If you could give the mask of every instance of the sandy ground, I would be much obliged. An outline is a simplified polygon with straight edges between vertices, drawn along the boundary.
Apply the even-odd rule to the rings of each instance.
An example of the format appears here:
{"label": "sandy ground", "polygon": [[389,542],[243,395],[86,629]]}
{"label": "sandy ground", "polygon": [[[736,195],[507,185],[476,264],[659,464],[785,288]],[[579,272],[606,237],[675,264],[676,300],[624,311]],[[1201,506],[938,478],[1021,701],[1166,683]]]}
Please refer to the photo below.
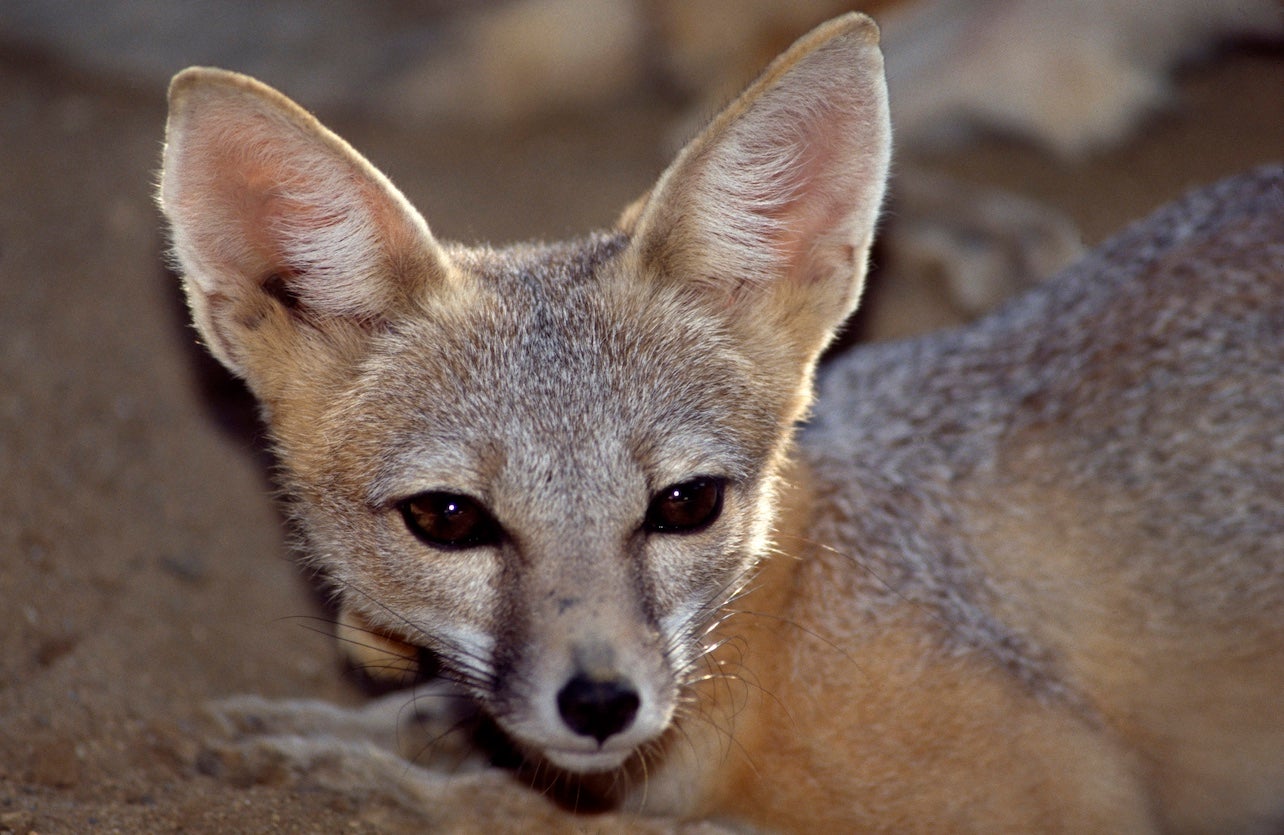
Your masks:
{"label": "sandy ground", "polygon": [[[377,832],[368,799],[347,792],[220,780],[204,753],[199,709],[212,698],[241,693],[357,701],[362,693],[340,670],[317,597],[288,555],[252,413],[241,389],[200,353],[185,322],[175,281],[162,265],[162,240],[150,198],[164,117],[163,90],[108,87],[44,61],[0,56],[0,509],[0,832]],[[471,240],[558,236],[606,222],[660,170],[666,108],[642,101],[555,127],[533,125],[501,135],[411,133],[377,125],[334,123],[421,207],[440,236]],[[1245,48],[1190,73],[1183,82],[1181,111],[1153,121],[1134,143],[1084,165],[1060,163],[1022,145],[992,139],[964,154],[941,154],[925,161],[964,177],[1016,188],[1069,210],[1092,243],[1188,188],[1284,155],[1284,62],[1279,51]]]}

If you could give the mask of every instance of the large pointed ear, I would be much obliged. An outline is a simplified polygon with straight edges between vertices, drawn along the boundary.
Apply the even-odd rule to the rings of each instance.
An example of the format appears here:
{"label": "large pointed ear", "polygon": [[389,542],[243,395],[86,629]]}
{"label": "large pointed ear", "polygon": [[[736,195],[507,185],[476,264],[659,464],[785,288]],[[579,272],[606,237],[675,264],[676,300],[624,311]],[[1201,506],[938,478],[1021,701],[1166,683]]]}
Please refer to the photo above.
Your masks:
{"label": "large pointed ear", "polygon": [[681,153],[645,198],[625,212],[620,226],[632,234],[634,251],[652,280],[679,283],[710,299],[748,333],[783,336],[802,362],[812,361],[857,303],[887,175],[891,143],[885,83],[876,25],[865,15],[849,14],[820,26],[772,63],[758,80]]}
{"label": "large pointed ear", "polygon": [[159,200],[170,226],[174,254],[182,271],[194,320],[208,347],[229,369],[248,380],[262,398],[264,380],[282,372],[269,355],[304,351],[301,341],[314,343],[356,330],[402,309],[429,282],[446,280],[451,266],[424,222],[391,183],[345,143],[286,97],[248,77],[220,70],[191,67],[173,79]]}

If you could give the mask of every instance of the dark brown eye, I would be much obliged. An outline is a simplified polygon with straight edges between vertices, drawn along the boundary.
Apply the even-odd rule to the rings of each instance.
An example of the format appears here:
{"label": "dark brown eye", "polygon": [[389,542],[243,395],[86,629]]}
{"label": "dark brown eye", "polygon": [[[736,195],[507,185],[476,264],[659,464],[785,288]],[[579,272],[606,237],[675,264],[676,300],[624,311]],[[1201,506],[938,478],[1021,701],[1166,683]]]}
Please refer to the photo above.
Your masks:
{"label": "dark brown eye", "polygon": [[645,530],[661,533],[693,533],[705,528],[714,522],[720,514],[723,502],[724,483],[720,478],[702,477],[663,488],[653,497],[648,508],[644,524]]}
{"label": "dark brown eye", "polygon": [[403,501],[399,506],[407,528],[422,541],[429,545],[441,548],[456,549],[472,548],[496,543],[500,537],[500,528],[493,518],[479,502],[464,495],[442,492],[427,492]]}

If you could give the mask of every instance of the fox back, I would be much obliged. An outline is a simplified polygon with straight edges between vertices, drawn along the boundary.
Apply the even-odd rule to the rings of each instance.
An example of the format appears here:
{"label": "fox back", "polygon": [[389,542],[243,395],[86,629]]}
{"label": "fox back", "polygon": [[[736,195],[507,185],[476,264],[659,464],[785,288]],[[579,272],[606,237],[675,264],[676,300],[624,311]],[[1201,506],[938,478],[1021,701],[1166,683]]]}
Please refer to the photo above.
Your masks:
{"label": "fox back", "polygon": [[207,347],[259,397],[309,558],[334,584],[345,630],[383,659],[428,650],[530,760],[575,775],[605,775],[601,791],[625,807],[781,829],[1222,830],[1280,825],[1284,760],[1277,687],[1284,678],[1284,439],[1280,427],[1284,213],[1278,169],[1228,182],[1152,219],[1064,277],[976,327],[853,353],[823,371],[814,421],[797,440],[821,352],[858,301],[890,159],[890,135],[876,30],[864,16],[847,15],[804,37],[696,139],[613,229],[570,242],[491,249],[440,243],[395,188],[347,145],[278,93],[235,73],[193,68],[174,79],[161,196],[195,321]]}
{"label": "fox back", "polygon": [[[826,499],[817,502],[808,537],[827,557],[805,560],[799,575],[849,558],[854,566],[832,604],[847,617],[815,616],[807,623],[828,639],[850,648],[852,636],[909,608],[923,613],[940,643],[921,655],[980,656],[1043,707],[1063,711],[1116,750],[1081,778],[1131,788],[1151,806],[1136,817],[1175,831],[1277,831],[1284,818],[1284,729],[1279,688],[1284,681],[1284,194],[1284,168],[1274,166],[1219,183],[1155,214],[1041,288],[971,327],[908,342],[864,348],[836,362],[822,374],[816,418],[803,434],[801,451]],[[1073,780],[1074,745],[1064,742],[1061,756],[1026,761],[1057,763],[1043,781]],[[1002,723],[1012,732],[1021,725],[1015,711]],[[1068,812],[1050,809],[1046,820],[1067,820]],[[1122,815],[1105,829],[1121,832]],[[833,581],[818,577],[815,594]]]}

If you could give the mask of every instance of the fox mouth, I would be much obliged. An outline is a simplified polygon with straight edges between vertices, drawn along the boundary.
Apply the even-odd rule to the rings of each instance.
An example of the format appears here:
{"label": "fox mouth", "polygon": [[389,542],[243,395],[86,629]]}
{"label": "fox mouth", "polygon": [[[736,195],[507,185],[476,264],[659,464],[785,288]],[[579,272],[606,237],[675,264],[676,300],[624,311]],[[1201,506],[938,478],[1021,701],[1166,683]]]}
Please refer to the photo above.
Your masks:
{"label": "fox mouth", "polygon": [[541,750],[543,757],[553,765],[566,771],[578,774],[591,774],[612,771],[622,766],[633,752],[634,748],[630,747],[617,750],[606,750],[588,751],[546,748]]}

